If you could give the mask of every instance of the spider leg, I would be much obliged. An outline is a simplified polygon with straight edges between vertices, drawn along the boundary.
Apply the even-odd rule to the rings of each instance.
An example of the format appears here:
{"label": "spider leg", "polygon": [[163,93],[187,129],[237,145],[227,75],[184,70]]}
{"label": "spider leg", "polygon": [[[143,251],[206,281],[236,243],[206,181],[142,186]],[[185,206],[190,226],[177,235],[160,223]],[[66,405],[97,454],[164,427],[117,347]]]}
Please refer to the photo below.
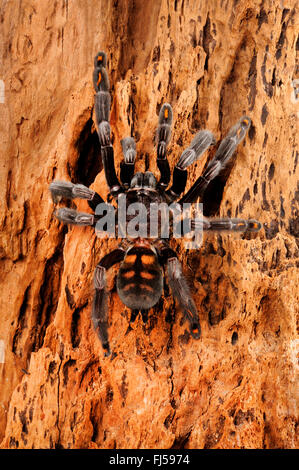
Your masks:
{"label": "spider leg", "polygon": [[115,264],[121,262],[124,258],[126,250],[120,247],[105,255],[95,268],[94,279],[95,293],[92,308],[92,322],[105,351],[105,356],[109,356],[111,352],[110,349],[108,335],[108,298],[106,283],[106,271]]}
{"label": "spider leg", "polygon": [[95,110],[97,130],[101,147],[101,154],[107,183],[111,194],[115,197],[120,193],[125,192],[119,181],[116,174],[114,162],[114,153],[110,137],[110,113],[111,97],[109,91],[109,81],[106,66],[107,60],[105,52],[100,52],[96,55],[94,63],[93,82],[95,90]]}
{"label": "spider leg", "polygon": [[251,120],[248,116],[243,117],[232,127],[227,135],[220,144],[214,157],[208,164],[202,175],[199,177],[187,193],[180,199],[179,203],[190,203],[195,202],[198,198],[203,196],[204,192],[209,184],[227,165],[240,142],[244,139],[251,124]]}
{"label": "spider leg", "polygon": [[60,208],[56,213],[55,211],[55,216],[62,222],[65,224],[79,225],[84,226],[93,226],[94,228],[96,221],[96,217],[92,214],[87,213],[79,212],[73,209],[67,208]]}
{"label": "spider leg", "polygon": [[230,218],[208,219],[206,218],[202,220],[199,219],[191,220],[191,230],[200,229],[204,231],[214,231],[218,232],[222,231],[251,232],[258,232],[262,227],[261,223],[253,219],[246,220],[244,219]]}
{"label": "spider leg", "polygon": [[211,231],[219,232],[224,231],[247,232],[258,232],[262,226],[260,222],[253,219],[247,219],[228,218],[210,219],[205,217],[201,219],[192,219],[188,218],[181,220],[181,233],[185,234],[189,233],[194,230]]}
{"label": "spider leg", "polygon": [[197,339],[201,336],[201,331],[198,313],[187,282],[183,274],[181,265],[174,250],[171,249],[166,242],[160,240],[157,247],[161,264],[166,264],[169,283],[173,296],[178,302],[185,316],[189,322],[190,328],[190,332],[193,338]]}
{"label": "spider leg", "polygon": [[121,143],[123,152],[124,159],[121,163],[120,168],[120,178],[121,182],[124,186],[129,187],[131,182],[131,180],[134,174],[134,170],[136,155],[136,144],[133,138],[129,137],[122,139]]}
{"label": "spider leg", "polygon": [[162,189],[166,189],[170,181],[170,170],[169,163],[166,156],[167,146],[169,142],[171,134],[171,127],[173,118],[173,114],[171,104],[165,103],[162,107],[159,113],[159,120],[157,132],[157,139],[158,143],[157,148],[157,165],[159,169],[161,175],[160,179],[158,183],[158,187]]}
{"label": "spider leg", "polygon": [[174,168],[173,177],[173,183],[170,189],[166,193],[171,201],[176,200],[185,189],[187,181],[187,168],[201,157],[201,156],[208,148],[210,146],[215,144],[215,139],[213,135],[209,130],[203,130],[198,132],[187,149],[183,151],[180,158],[178,162]]}
{"label": "spider leg", "polygon": [[61,181],[55,180],[50,185],[50,190],[52,198],[54,202],[58,202],[62,198],[73,199],[78,198],[82,199],[86,199],[90,207],[95,210],[98,204],[103,203],[104,201],[99,194],[85,186],[81,184],[76,184],[66,181]]}

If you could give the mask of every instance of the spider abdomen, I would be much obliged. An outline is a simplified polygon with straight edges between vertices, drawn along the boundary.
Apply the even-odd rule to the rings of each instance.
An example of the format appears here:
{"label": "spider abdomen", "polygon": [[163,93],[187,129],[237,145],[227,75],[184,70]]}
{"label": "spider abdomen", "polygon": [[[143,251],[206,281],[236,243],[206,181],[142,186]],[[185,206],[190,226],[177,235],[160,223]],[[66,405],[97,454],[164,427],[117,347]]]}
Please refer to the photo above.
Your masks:
{"label": "spider abdomen", "polygon": [[123,262],[120,267],[117,278],[117,289],[120,298],[125,305],[133,310],[138,309],[149,309],[157,303],[162,294],[163,280],[162,271],[155,253],[149,248],[142,246],[134,246],[127,254]]}

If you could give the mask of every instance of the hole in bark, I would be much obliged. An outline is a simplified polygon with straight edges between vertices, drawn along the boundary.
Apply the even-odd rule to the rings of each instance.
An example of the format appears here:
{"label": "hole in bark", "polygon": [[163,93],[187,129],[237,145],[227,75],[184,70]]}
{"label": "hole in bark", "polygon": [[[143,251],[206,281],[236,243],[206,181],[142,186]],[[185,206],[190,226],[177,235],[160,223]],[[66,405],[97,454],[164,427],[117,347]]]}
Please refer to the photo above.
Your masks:
{"label": "hole in bark", "polygon": [[73,348],[77,348],[79,346],[80,342],[80,335],[78,334],[80,315],[80,308],[76,308],[78,309],[75,309],[72,317],[71,328],[71,338],[72,346]]}
{"label": "hole in bark", "polygon": [[224,316],[224,311],[222,310],[223,311],[219,313],[212,311],[214,310],[210,310],[209,314],[208,315],[209,322],[210,326],[214,326],[218,324],[219,324],[220,321],[223,320]]}
{"label": "hole in bark", "polygon": [[44,278],[39,292],[40,300],[40,306],[36,320],[31,332],[31,336],[33,339],[31,351],[36,351],[43,346],[44,339],[46,334],[46,331],[54,316],[57,308],[59,296],[60,282],[61,275],[63,268],[63,248],[65,231],[63,230],[60,237],[60,242],[55,253],[46,263],[44,271]]}
{"label": "hole in bark", "polygon": [[29,285],[26,289],[24,294],[23,301],[20,308],[18,318],[18,322],[16,330],[13,338],[12,345],[12,352],[15,354],[21,353],[18,350],[19,343],[25,323],[25,318],[26,310],[28,306],[28,302],[31,285]]}
{"label": "hole in bark", "polygon": [[172,446],[171,445],[171,449],[184,449],[186,445],[188,442],[191,432],[191,429],[190,431],[183,435],[181,435],[175,438],[175,439]]}
{"label": "hole in bark", "polygon": [[235,331],[232,335],[231,340],[231,344],[234,345],[237,343],[238,339],[238,333],[236,332]]}
{"label": "hole in bark", "polygon": [[96,442],[99,435],[99,425],[100,419],[99,421],[100,411],[99,402],[96,402],[91,404],[90,415],[90,421],[92,425],[93,431],[93,433],[91,439],[92,442]]}
{"label": "hole in bark", "polygon": [[202,201],[203,205],[203,212],[204,216],[210,217],[215,215],[219,210],[222,200],[224,188],[233,167],[236,158],[236,154],[231,160],[227,166],[216,178],[211,181],[203,195]]}
{"label": "hole in bark", "polygon": [[69,368],[76,364],[76,361],[71,359],[70,359],[64,364],[63,369],[63,375],[64,379],[63,382],[64,386],[66,386],[68,382],[68,374]]}
{"label": "hole in bark", "polygon": [[75,144],[75,147],[78,153],[78,158],[75,170],[75,183],[80,183],[89,187],[94,181],[98,173],[102,170],[101,149],[97,133],[93,126],[93,122],[91,117],[86,123],[82,130],[78,139]]}

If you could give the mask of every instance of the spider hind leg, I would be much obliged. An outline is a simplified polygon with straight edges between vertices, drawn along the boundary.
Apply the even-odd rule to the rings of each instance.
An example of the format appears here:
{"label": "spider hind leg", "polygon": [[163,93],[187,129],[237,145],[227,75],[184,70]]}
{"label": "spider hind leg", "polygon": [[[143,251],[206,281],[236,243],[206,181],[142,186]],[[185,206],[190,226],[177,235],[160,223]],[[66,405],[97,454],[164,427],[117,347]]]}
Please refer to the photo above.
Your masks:
{"label": "spider hind leg", "polygon": [[121,246],[106,255],[105,255],[95,268],[94,280],[95,292],[92,307],[92,321],[95,329],[105,351],[105,356],[109,356],[111,354],[108,336],[108,297],[106,281],[106,271],[115,264],[121,262],[125,255],[125,250]]}
{"label": "spider hind leg", "polygon": [[188,321],[191,336],[195,339],[199,339],[201,335],[201,330],[198,312],[190,291],[189,287],[182,271],[181,263],[180,263],[174,250],[171,249],[167,243],[160,240],[155,247],[157,247],[161,264],[166,265],[169,285],[174,297],[178,302],[181,309],[185,317]]}
{"label": "spider hind leg", "polygon": [[182,272],[180,261],[175,257],[167,259],[167,269],[169,280],[169,284],[171,288],[173,295],[177,300],[181,308],[184,315],[189,322],[189,327],[191,336],[195,339],[199,339],[201,335],[201,330],[198,313],[193,299],[190,292],[187,282]]}

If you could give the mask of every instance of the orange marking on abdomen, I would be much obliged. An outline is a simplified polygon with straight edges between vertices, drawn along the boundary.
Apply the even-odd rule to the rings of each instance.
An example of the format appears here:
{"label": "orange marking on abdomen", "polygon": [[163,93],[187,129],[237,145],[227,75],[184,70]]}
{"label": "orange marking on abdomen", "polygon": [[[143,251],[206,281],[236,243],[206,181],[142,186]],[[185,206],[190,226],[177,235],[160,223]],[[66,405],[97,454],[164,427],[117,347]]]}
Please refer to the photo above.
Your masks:
{"label": "orange marking on abdomen", "polygon": [[140,286],[141,288],[152,292],[154,291],[153,287],[150,286],[146,284],[141,284]]}
{"label": "orange marking on abdomen", "polygon": [[154,275],[150,273],[145,271],[141,271],[140,274],[141,277],[145,279],[153,279],[154,277]]}
{"label": "orange marking on abdomen", "polygon": [[98,87],[100,83],[102,78],[101,75],[101,73],[99,73],[98,78],[97,85]]}
{"label": "orange marking on abdomen", "polygon": [[132,270],[130,271],[129,271],[122,273],[122,276],[127,279],[134,277],[135,273],[136,272]]}
{"label": "orange marking on abdomen", "polygon": [[142,264],[148,265],[153,264],[155,259],[154,255],[143,255],[142,254],[141,259]]}
{"label": "orange marking on abdomen", "polygon": [[135,283],[131,283],[127,285],[122,288],[123,291],[127,291],[131,289],[131,288],[135,288],[136,287]]}
{"label": "orange marking on abdomen", "polygon": [[127,255],[125,259],[125,262],[128,263],[135,263],[136,259],[137,256],[135,254],[131,255],[133,254],[129,255]]}

